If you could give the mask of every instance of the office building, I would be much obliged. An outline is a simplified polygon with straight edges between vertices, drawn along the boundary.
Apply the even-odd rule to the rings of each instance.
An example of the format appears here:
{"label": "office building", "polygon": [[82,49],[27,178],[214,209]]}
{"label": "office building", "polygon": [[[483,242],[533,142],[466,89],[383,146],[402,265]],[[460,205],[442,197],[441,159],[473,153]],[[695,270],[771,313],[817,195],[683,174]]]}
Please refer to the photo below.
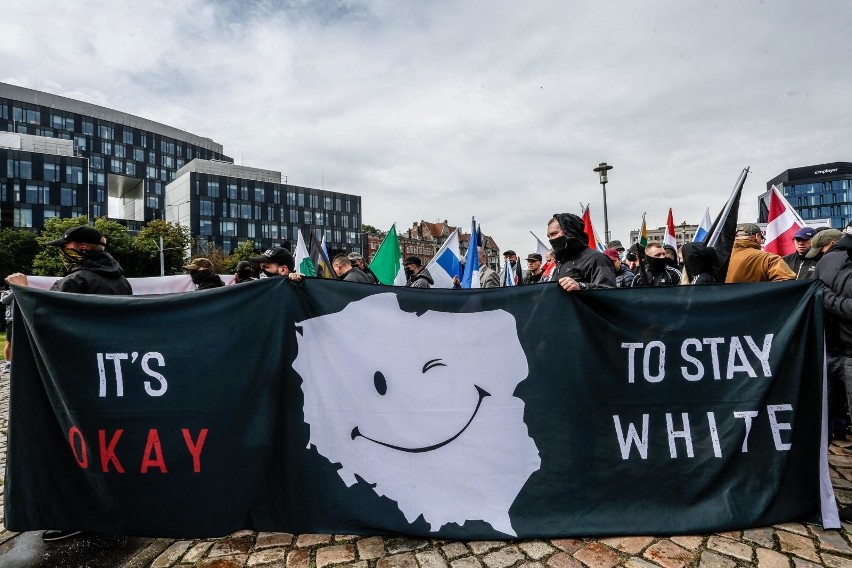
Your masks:
{"label": "office building", "polygon": [[844,228],[852,218],[852,163],[844,162],[835,162],[788,169],[766,183],[767,191],[760,195],[758,199],[759,222],[763,223],[767,222],[771,187],[775,185],[807,224],[827,224],[834,228]]}

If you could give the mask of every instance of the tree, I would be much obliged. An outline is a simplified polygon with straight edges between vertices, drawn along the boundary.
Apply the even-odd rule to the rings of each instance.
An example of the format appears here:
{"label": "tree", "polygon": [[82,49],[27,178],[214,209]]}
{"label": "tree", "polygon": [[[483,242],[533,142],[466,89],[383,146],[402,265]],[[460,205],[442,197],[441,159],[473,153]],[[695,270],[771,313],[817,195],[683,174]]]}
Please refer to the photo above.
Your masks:
{"label": "tree", "polygon": [[374,234],[381,232],[375,227],[371,225],[367,224],[362,224],[361,231],[365,233]]}
{"label": "tree", "polygon": [[106,239],[106,250],[122,267],[126,276],[137,276],[132,272],[128,272],[127,267],[133,267],[136,263],[135,254],[132,245],[132,240],[127,227],[117,222],[109,220],[105,216],[95,219],[94,226]]}
{"label": "tree", "polygon": [[6,229],[0,232],[0,278],[4,278],[10,274],[17,272],[21,272],[25,274],[32,274],[33,266],[33,261],[40,249],[35,232],[25,229]]}
{"label": "tree", "polygon": [[65,272],[63,263],[57,247],[47,246],[49,242],[62,237],[66,231],[72,228],[88,224],[88,217],[82,216],[74,218],[51,218],[46,220],[42,229],[36,239],[42,250],[38,252],[33,261],[33,274],[45,276],[63,276]]}
{"label": "tree", "polygon": [[160,261],[159,238],[163,238],[164,271],[166,275],[182,274],[186,259],[186,251],[192,248],[192,239],[189,229],[178,224],[159,220],[151,220],[135,237],[132,244],[135,255],[135,273],[139,276],[151,276],[160,275]]}
{"label": "tree", "polygon": [[228,274],[235,273],[237,264],[241,261],[246,260],[257,254],[254,249],[254,242],[250,240],[240,242],[236,248],[231,253],[228,257],[227,272]]}

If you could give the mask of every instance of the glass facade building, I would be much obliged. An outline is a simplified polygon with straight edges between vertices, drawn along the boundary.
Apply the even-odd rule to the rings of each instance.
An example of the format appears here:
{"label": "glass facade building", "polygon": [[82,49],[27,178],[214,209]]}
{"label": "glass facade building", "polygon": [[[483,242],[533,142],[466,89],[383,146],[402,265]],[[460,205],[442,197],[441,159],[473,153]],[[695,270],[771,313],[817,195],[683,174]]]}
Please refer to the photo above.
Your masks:
{"label": "glass facade building", "polygon": [[771,188],[774,184],[805,221],[828,220],[831,227],[840,229],[845,227],[852,218],[852,163],[837,162],[803,167],[786,170],[766,183],[767,191],[759,196],[759,222],[767,222]]}

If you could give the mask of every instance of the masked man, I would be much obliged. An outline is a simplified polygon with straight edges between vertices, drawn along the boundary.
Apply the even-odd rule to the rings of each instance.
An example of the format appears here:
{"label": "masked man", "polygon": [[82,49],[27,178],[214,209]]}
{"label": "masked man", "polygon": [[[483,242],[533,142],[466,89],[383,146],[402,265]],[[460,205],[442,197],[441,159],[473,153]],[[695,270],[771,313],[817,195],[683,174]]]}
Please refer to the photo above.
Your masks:
{"label": "masked man", "polygon": [[603,253],[589,248],[587,235],[584,230],[584,223],[580,217],[570,213],[554,214],[547,227],[547,235],[557,263],[550,280],[557,281],[562,289],[569,292],[597,288],[616,288],[615,277],[611,261]]}

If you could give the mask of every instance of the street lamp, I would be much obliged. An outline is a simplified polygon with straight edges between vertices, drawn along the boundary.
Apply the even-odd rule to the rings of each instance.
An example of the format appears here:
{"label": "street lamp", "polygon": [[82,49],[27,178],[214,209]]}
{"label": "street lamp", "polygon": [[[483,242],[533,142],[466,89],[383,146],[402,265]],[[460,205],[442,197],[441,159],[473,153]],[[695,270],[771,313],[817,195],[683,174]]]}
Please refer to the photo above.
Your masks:
{"label": "street lamp", "polygon": [[607,244],[610,242],[610,232],[608,226],[608,217],[606,193],[606,185],[608,181],[607,176],[607,171],[613,169],[613,166],[609,165],[605,162],[601,162],[593,171],[599,173],[600,183],[602,186],[603,192],[604,224],[605,240]]}

